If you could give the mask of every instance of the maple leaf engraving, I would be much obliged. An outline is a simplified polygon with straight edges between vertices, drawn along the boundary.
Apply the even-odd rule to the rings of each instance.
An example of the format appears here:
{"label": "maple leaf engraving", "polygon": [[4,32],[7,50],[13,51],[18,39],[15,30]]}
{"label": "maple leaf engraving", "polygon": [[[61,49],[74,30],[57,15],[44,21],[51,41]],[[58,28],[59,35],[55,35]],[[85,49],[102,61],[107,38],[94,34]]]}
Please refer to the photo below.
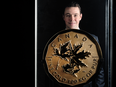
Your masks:
{"label": "maple leaf engraving", "polygon": [[[66,60],[68,58],[70,60],[68,64],[62,66],[62,67],[64,70],[64,72],[74,75],[77,77],[75,74],[76,73],[80,70],[80,67],[86,67],[88,66],[81,61],[81,60],[85,59],[87,58],[85,57],[90,57],[88,56],[92,54],[89,52],[84,52],[84,49],[82,52],[78,52],[81,48],[83,45],[82,44],[78,45],[73,45],[73,48],[71,42],[72,41],[69,41],[61,45],[60,43],[60,47],[58,50],[56,47],[55,51],[55,55],[59,56],[63,59]],[[78,59],[82,59],[80,60]]]}
{"label": "maple leaf engraving", "polygon": [[[55,54],[54,55],[60,56],[62,58],[66,59],[66,57],[70,57],[70,54],[69,56],[68,51],[69,51],[71,50],[67,49],[67,47],[69,43],[68,41],[67,43],[66,43],[63,45],[60,44],[60,49],[55,48],[57,49],[55,49]],[[67,53],[66,54],[66,52],[67,52]]]}

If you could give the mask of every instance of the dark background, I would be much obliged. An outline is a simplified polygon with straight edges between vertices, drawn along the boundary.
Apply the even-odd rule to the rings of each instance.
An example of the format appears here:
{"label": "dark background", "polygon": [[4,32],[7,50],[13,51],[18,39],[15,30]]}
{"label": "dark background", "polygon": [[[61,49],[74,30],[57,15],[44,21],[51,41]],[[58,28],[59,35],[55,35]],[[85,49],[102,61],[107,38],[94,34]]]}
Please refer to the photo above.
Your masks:
{"label": "dark background", "polygon": [[[18,55],[18,59],[14,61],[17,62],[19,61],[18,67],[19,65],[18,71],[12,72],[15,73],[16,79],[13,79],[11,84],[15,84],[14,82],[18,83],[14,86],[27,87],[34,87],[34,82],[35,78],[34,77],[35,73],[34,69],[35,71],[35,57],[34,53],[35,49],[34,47],[35,45],[34,40],[35,42],[35,27],[34,22],[35,22],[34,18],[35,16],[34,11],[35,9],[34,4],[35,4],[34,0],[24,0],[20,2],[15,3],[18,7],[19,8],[14,10],[18,10],[17,17],[16,17],[18,21],[14,21],[15,22],[14,25],[17,22],[18,24],[16,28],[18,29],[17,33],[20,33],[18,41],[18,46],[17,44],[18,50],[16,55]],[[44,47],[44,46],[49,38],[56,32],[65,28],[64,23],[64,22],[62,19],[62,15],[60,15],[61,12],[57,6],[60,6],[60,1],[56,0],[38,0],[38,5],[39,3],[38,10],[38,41],[41,43],[38,43],[39,47],[38,48],[38,55],[40,55],[41,54]],[[80,0],[79,1],[79,2],[82,8],[83,17],[81,22],[80,24],[80,28],[98,36],[99,38],[101,47],[104,55],[104,36],[105,38],[104,31],[104,4],[105,6],[104,0],[84,0],[83,2]],[[114,21],[113,30],[114,37],[113,38],[114,42],[113,53],[116,52],[115,50],[116,46],[115,47],[116,41],[115,42],[116,30],[116,24],[115,20],[116,10],[116,5],[113,5],[113,12],[114,16],[113,17]],[[113,59],[113,64],[115,64],[115,60],[116,56],[114,54]],[[43,69],[43,68],[40,62],[40,68],[39,70]],[[40,85],[45,85],[45,84],[44,80],[42,84],[38,83]],[[113,78],[114,78],[115,70],[113,70]],[[40,73],[40,78],[46,79],[42,77]],[[40,60],[41,60],[41,56],[37,59]],[[113,86],[115,85],[114,82],[115,83],[113,79]],[[54,3],[58,3],[56,5],[52,4]],[[62,0],[61,5],[63,2],[63,0]],[[114,65],[113,68],[114,69],[115,69]],[[43,87],[45,86],[41,86],[39,87]],[[57,9],[57,10],[55,9],[56,7]],[[44,34],[44,37],[41,37],[43,36]],[[14,65],[13,65],[14,67],[16,66]],[[50,10],[45,10],[48,9]],[[45,37],[46,36],[47,34],[47,37]],[[112,0],[114,1],[116,0]],[[62,25],[62,29],[61,27]],[[42,4],[39,4],[40,3]],[[47,6],[49,7],[46,7]],[[53,15],[50,15],[51,14]],[[58,26],[59,25],[61,26]]]}

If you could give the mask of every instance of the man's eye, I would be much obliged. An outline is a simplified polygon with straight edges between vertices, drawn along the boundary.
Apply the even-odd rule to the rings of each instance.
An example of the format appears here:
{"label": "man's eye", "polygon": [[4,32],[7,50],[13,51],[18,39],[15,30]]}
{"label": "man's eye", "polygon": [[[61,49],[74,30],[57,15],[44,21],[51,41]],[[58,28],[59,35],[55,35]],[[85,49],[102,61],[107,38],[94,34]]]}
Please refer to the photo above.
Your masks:
{"label": "man's eye", "polygon": [[70,17],[70,15],[66,15],[66,17]]}
{"label": "man's eye", "polygon": [[74,15],[74,17],[77,17],[77,15]]}

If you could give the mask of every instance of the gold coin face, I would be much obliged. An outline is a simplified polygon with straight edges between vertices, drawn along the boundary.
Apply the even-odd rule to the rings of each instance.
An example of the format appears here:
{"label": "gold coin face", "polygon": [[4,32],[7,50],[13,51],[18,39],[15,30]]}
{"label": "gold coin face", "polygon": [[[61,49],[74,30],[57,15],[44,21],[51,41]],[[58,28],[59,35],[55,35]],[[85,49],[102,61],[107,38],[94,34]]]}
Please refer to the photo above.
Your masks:
{"label": "gold coin face", "polygon": [[76,30],[70,29],[72,30],[65,30],[58,33],[53,36],[48,42],[45,48],[44,53],[44,61],[45,59],[44,65],[46,65],[46,70],[52,78],[53,79],[55,79],[58,83],[65,84],[71,86],[79,85],[85,83],[96,73],[99,61],[102,55],[100,47],[96,40],[90,35],[86,32],[80,30]]}

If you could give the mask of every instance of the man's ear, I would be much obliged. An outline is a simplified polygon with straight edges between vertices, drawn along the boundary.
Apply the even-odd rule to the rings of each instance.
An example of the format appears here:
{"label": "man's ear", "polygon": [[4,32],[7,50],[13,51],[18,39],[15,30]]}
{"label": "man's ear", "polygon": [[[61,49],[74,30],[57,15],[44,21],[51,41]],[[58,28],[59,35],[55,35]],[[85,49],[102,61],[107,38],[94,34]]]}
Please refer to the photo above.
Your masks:
{"label": "man's ear", "polygon": [[82,12],[80,15],[80,21],[82,18]]}

